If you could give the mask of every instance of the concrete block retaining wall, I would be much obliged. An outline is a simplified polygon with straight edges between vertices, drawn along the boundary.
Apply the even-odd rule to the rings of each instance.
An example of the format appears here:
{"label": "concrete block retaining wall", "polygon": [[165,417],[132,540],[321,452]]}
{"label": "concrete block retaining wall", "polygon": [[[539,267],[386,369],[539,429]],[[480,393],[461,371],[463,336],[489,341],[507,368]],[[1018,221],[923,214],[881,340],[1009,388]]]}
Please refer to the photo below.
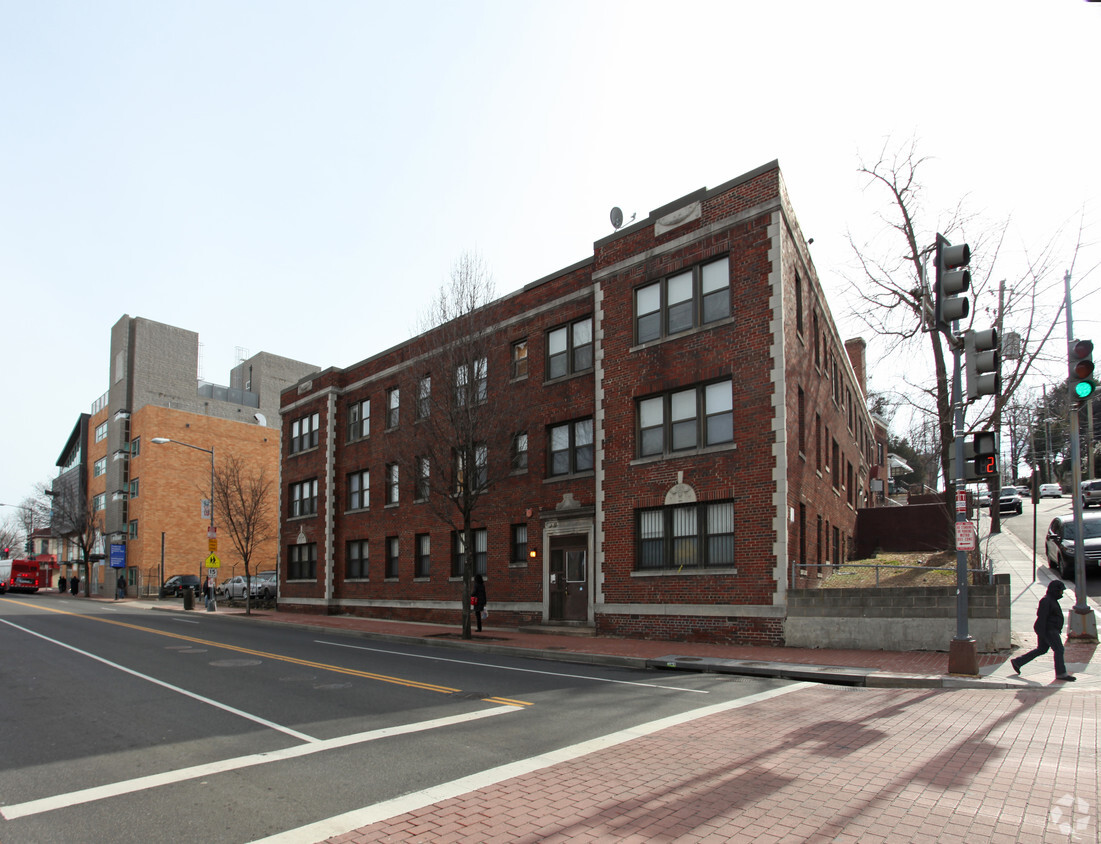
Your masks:
{"label": "concrete block retaining wall", "polygon": [[[790,647],[947,651],[957,631],[955,586],[934,587],[821,589],[792,589],[788,591],[788,610],[784,632],[785,644]],[[1010,648],[1010,582],[1008,574],[997,574],[992,585],[968,587],[968,634],[976,640],[980,652],[992,652]]]}

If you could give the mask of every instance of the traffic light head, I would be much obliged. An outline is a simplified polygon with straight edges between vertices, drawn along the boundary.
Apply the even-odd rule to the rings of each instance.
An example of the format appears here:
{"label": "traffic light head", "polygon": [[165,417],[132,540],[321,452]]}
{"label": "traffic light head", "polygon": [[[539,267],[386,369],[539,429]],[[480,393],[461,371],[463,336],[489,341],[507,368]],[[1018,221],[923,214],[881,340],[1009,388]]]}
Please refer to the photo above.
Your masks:
{"label": "traffic light head", "polygon": [[997,440],[994,432],[987,431],[974,433],[970,439],[963,442],[964,467],[961,474],[958,470],[954,448],[950,448],[949,463],[949,472],[953,479],[961,479],[966,482],[980,481],[996,476],[999,471],[997,452]]}
{"label": "traffic light head", "polygon": [[998,475],[997,446],[995,432],[979,432],[972,435],[971,452],[975,474],[980,477],[989,477]]}
{"label": "traffic light head", "polygon": [[996,329],[992,328],[982,331],[967,331],[964,336],[965,358],[965,367],[967,379],[967,399],[1000,394],[1000,358],[998,348],[999,337]]}
{"label": "traffic light head", "polygon": [[1075,401],[1083,401],[1092,397],[1098,388],[1094,377],[1093,346],[1092,340],[1072,340],[1069,345],[1069,372],[1070,398]]}
{"label": "traffic light head", "polygon": [[969,312],[969,300],[964,296],[970,284],[970,274],[966,268],[970,260],[970,250],[967,244],[952,245],[939,233],[936,242],[934,296],[934,315],[935,327],[939,330],[949,330],[951,322],[965,319]]}

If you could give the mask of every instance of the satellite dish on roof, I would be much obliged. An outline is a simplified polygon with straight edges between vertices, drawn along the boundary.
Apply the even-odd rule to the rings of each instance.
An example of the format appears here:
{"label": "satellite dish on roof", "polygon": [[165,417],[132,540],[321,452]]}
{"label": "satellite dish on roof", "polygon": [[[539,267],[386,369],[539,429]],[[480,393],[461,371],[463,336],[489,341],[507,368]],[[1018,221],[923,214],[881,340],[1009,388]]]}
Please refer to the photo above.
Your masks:
{"label": "satellite dish on roof", "polygon": [[614,228],[617,230],[623,225],[623,211],[618,207],[612,207],[610,214],[610,220]]}

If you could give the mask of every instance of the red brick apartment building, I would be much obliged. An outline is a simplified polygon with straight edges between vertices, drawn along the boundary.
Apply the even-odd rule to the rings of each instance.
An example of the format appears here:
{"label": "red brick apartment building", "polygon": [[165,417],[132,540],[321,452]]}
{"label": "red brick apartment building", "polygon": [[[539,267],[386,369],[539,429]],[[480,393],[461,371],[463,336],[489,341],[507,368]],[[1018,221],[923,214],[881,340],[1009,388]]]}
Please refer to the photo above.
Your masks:
{"label": "red brick apartment building", "polygon": [[[864,398],[864,341],[840,341],[775,161],[713,189],[694,192],[595,243],[592,257],[533,283],[489,305],[492,343],[478,376],[485,401],[518,419],[512,446],[487,448],[486,462],[511,461],[512,472],[491,487],[476,518],[475,566],[486,578],[491,619],[510,625],[576,624],[605,634],[735,642],[781,643],[790,580],[844,558],[852,539],[857,509],[867,503],[877,454],[875,429]],[[282,392],[281,607],[459,624],[461,591],[455,532],[418,495],[416,480],[397,460],[417,437],[419,394],[454,382],[455,374],[441,371],[437,332],[429,332],[345,369],[327,369]]]}

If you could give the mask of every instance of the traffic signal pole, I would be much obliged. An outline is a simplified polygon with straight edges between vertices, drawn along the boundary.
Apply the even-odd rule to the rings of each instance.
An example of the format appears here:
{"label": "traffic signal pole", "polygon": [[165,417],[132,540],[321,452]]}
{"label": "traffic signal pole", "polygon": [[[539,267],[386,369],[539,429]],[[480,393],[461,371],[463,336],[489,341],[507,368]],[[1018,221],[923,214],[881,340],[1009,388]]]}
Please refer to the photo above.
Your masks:
{"label": "traffic signal pole", "polygon": [[[942,332],[953,351],[951,410],[953,414],[954,494],[955,501],[954,538],[957,557],[957,635],[950,641],[948,670],[950,674],[978,676],[977,641],[968,634],[969,571],[968,556],[977,546],[974,524],[968,519],[966,482],[970,474],[964,442],[965,400],[963,382],[963,370],[966,362],[968,380],[966,400],[997,393],[999,386],[998,330],[959,332],[959,324],[969,315],[970,305],[965,295],[970,285],[970,247],[966,244],[953,245],[938,232],[935,244],[934,318],[933,330]],[[971,457],[979,457],[977,440]]]}
{"label": "traffic signal pole", "polygon": [[[1075,537],[1075,604],[1069,613],[1068,636],[1073,639],[1097,642],[1096,617],[1086,600],[1086,577],[1084,551],[1084,529],[1082,515],[1081,473],[1079,418],[1079,401],[1075,401],[1076,396],[1072,394],[1070,404],[1070,424],[1073,508]],[[1071,308],[1070,271],[1065,274],[1065,300],[1068,346],[1072,351],[1070,362],[1072,377],[1074,364],[1073,351],[1075,344]],[[1092,394],[1087,394],[1086,401],[1090,400]],[[1073,378],[1070,389],[1074,389]]]}
{"label": "traffic signal pole", "polygon": [[[954,367],[952,389],[952,406],[954,410],[954,443],[956,472],[955,485],[956,498],[955,515],[955,532],[957,563],[956,579],[957,591],[956,611],[957,623],[956,636],[950,641],[948,673],[978,676],[977,641],[969,635],[968,620],[969,581],[968,546],[974,548],[974,525],[970,522],[965,505],[961,506],[961,493],[966,496],[964,444],[964,409],[962,379],[962,367],[963,343],[957,340],[953,345]],[[967,535],[972,539],[969,543],[966,539]]]}

